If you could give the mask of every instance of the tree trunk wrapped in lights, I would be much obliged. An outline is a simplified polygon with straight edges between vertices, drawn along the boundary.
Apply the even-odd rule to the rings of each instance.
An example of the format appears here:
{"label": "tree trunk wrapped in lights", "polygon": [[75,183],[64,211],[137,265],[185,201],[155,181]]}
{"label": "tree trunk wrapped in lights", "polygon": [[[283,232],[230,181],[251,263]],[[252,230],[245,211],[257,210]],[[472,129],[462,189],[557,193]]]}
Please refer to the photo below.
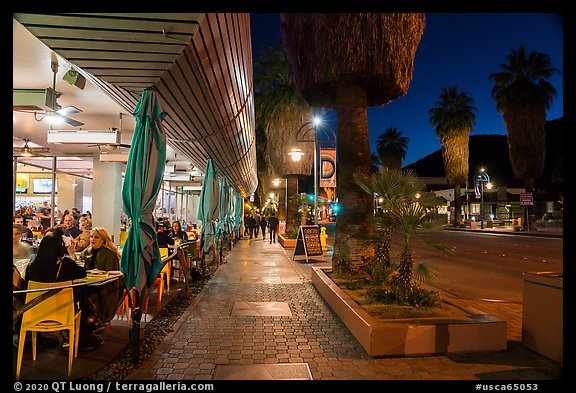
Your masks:
{"label": "tree trunk wrapped in lights", "polygon": [[372,196],[363,193],[354,182],[355,172],[366,175],[370,173],[371,158],[368,129],[367,107],[383,105],[405,94],[411,81],[414,65],[414,56],[425,26],[424,13],[325,13],[287,13],[281,15],[282,40],[292,64],[297,88],[311,106],[335,108],[337,112],[338,130],[338,161],[339,165],[338,192],[339,204],[343,207],[337,219],[333,261],[333,269],[338,274],[352,272],[354,264],[361,264],[363,259],[372,258],[371,251],[362,247],[360,238],[366,230],[372,214]]}
{"label": "tree trunk wrapped in lights", "polygon": [[[287,179],[287,191],[288,197],[298,194],[298,178],[310,176],[313,168],[314,144],[310,142],[295,143],[297,131],[303,123],[310,120],[313,114],[313,109],[304,101],[295,87],[293,76],[287,56],[282,46],[265,48],[255,61],[255,102],[256,122],[263,128],[266,142],[266,162],[270,169],[268,172]],[[292,207],[288,203],[288,212],[279,214],[280,217],[286,216],[286,232],[298,227],[299,223],[293,219]],[[293,161],[288,154],[292,148],[299,148],[304,154],[299,161]],[[268,196],[272,178],[268,177],[267,184],[263,188]],[[285,207],[279,206],[280,210]]]}

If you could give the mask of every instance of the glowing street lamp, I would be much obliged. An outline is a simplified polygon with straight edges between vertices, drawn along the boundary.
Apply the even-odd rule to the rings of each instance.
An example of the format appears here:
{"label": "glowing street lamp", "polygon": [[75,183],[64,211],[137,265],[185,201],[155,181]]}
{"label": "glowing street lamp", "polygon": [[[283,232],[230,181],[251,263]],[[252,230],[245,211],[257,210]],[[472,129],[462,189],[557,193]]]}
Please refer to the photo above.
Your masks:
{"label": "glowing street lamp", "polygon": [[[328,125],[324,124],[319,117],[314,117],[312,121],[308,121],[302,124],[296,133],[295,139],[295,143],[302,142],[314,142],[314,221],[314,225],[318,225],[317,211],[318,209],[318,147],[320,143],[333,143],[335,146],[337,140],[334,132]],[[288,153],[294,161],[299,161],[304,153],[301,149],[293,148],[292,147],[291,152]],[[309,132],[313,132],[313,141],[306,138]],[[324,140],[319,138],[319,132],[322,132]]]}
{"label": "glowing street lamp", "polygon": [[479,183],[480,187],[481,203],[481,229],[484,229],[485,212],[484,209],[484,183],[487,183],[486,186],[488,189],[492,189],[492,185],[490,181],[490,178],[487,172],[485,172],[484,168],[481,168],[479,173],[476,176],[476,183]]}

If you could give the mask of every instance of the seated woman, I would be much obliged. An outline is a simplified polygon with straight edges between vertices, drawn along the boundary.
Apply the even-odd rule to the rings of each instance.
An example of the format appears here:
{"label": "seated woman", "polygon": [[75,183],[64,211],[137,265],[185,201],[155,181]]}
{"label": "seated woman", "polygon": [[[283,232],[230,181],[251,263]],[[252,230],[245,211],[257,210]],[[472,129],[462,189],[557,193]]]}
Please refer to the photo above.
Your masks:
{"label": "seated woman", "polygon": [[[106,284],[94,287],[89,286],[83,289],[81,302],[82,306],[81,326],[80,330],[89,335],[98,328],[102,327],[113,318],[124,295],[124,283],[122,279],[117,279]],[[104,271],[110,271],[119,270],[120,266],[120,255],[106,230],[101,227],[94,227],[90,233],[90,245],[81,252],[80,258],[85,260],[85,270],[98,269]],[[79,345],[83,349],[88,349],[98,346],[102,342],[100,338],[93,336],[91,340],[85,340]]]}
{"label": "seated woman", "polygon": [[72,259],[65,255],[66,253],[61,237],[52,235],[44,237],[39,246],[37,254],[33,261],[28,265],[25,271],[24,277],[26,281],[34,281],[48,283],[67,281],[86,277],[86,271],[75,263]]}
{"label": "seated woman", "polygon": [[92,228],[92,223],[91,219],[87,216],[81,216],[79,219],[79,228],[81,232],[77,237],[73,239],[70,247],[68,247],[68,253],[72,254],[76,252],[81,252],[85,249],[90,245],[90,236]]}
{"label": "seated woman", "polygon": [[86,270],[97,269],[105,271],[119,270],[120,260],[120,255],[107,231],[101,227],[94,227],[90,233],[90,244],[80,253],[80,258],[85,260],[85,266]]}
{"label": "seated woman", "polygon": [[[43,238],[39,246],[37,254],[33,261],[27,267],[23,275],[24,283],[21,289],[27,288],[29,281],[34,281],[48,283],[53,283],[78,279],[86,277],[86,271],[65,255],[65,250],[61,236],[51,234]],[[43,345],[50,346],[57,343],[59,339],[51,334],[47,333],[40,333],[40,339]],[[78,293],[74,290],[74,296],[77,301],[80,297]],[[25,298],[22,298],[22,304]]]}
{"label": "seated woman", "polygon": [[171,230],[169,235],[173,240],[179,239],[181,243],[182,242],[186,242],[188,240],[188,236],[187,233],[182,230],[181,223],[178,221],[174,221],[171,226]]}

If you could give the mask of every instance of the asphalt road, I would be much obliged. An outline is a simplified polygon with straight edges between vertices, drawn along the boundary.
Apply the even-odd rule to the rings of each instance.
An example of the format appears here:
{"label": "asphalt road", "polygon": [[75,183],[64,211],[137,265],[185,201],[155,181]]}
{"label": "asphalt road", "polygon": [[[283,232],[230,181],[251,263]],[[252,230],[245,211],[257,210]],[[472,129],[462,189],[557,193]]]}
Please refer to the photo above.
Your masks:
{"label": "asphalt road", "polygon": [[[413,236],[410,247],[416,264],[425,263],[432,265],[439,273],[439,278],[431,284],[437,288],[459,297],[469,299],[487,299],[521,303],[523,295],[523,272],[563,272],[563,239],[505,234],[442,230],[419,231]],[[426,241],[434,241],[455,247],[455,254],[448,256],[428,245]],[[392,259],[397,262],[402,249],[402,238],[395,234],[391,252]],[[335,225],[327,225],[327,232],[333,241]]]}

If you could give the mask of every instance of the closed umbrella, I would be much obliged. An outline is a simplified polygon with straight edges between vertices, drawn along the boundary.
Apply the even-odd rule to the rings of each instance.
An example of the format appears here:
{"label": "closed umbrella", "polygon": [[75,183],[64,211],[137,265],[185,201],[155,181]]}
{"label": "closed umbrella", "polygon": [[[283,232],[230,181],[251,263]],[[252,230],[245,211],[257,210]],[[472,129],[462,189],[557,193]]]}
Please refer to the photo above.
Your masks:
{"label": "closed umbrella", "polygon": [[202,222],[202,226],[200,242],[200,248],[202,252],[202,260],[203,278],[204,276],[204,269],[205,253],[209,251],[214,241],[215,233],[215,228],[214,221],[218,218],[219,212],[219,185],[217,173],[211,157],[207,162],[204,181],[202,186],[199,203],[198,214],[198,219]]}
{"label": "closed umbrella", "polygon": [[131,221],[122,254],[120,268],[124,275],[125,285],[128,291],[135,287],[135,308],[133,312],[131,336],[133,347],[133,358],[135,363],[139,363],[140,311],[139,294],[147,291],[157,276],[162,267],[154,223],[153,212],[156,199],[162,183],[166,154],[166,142],[165,135],[161,122],[165,115],[160,106],[155,92],[151,90],[144,90],[134,112],[136,123],[126,168],[122,192],[123,210]]}
{"label": "closed umbrella", "polygon": [[219,201],[220,209],[218,217],[218,229],[217,227],[218,236],[216,240],[216,244],[220,244],[219,250],[219,254],[220,262],[222,262],[222,254],[223,242],[219,239],[224,239],[229,236],[230,230],[228,217],[229,215],[229,190],[228,181],[223,177],[220,183],[219,196]]}
{"label": "closed umbrella", "polygon": [[[230,185],[228,188],[228,207],[227,222],[230,234],[231,232],[232,234],[235,228],[235,203],[234,198],[235,198],[233,189]],[[231,243],[231,248],[232,246],[232,241]]]}
{"label": "closed umbrella", "polygon": [[229,211],[230,199],[229,183],[224,177],[220,184],[219,197],[219,201],[220,209],[218,218],[219,222],[218,226],[221,231],[225,233],[230,233],[229,219],[230,209]]}
{"label": "closed umbrella", "polygon": [[244,201],[242,195],[238,193],[236,193],[235,198],[235,215],[234,213],[235,221],[235,228],[237,232],[237,236],[240,237],[241,233],[241,228],[243,219],[244,211]]}

